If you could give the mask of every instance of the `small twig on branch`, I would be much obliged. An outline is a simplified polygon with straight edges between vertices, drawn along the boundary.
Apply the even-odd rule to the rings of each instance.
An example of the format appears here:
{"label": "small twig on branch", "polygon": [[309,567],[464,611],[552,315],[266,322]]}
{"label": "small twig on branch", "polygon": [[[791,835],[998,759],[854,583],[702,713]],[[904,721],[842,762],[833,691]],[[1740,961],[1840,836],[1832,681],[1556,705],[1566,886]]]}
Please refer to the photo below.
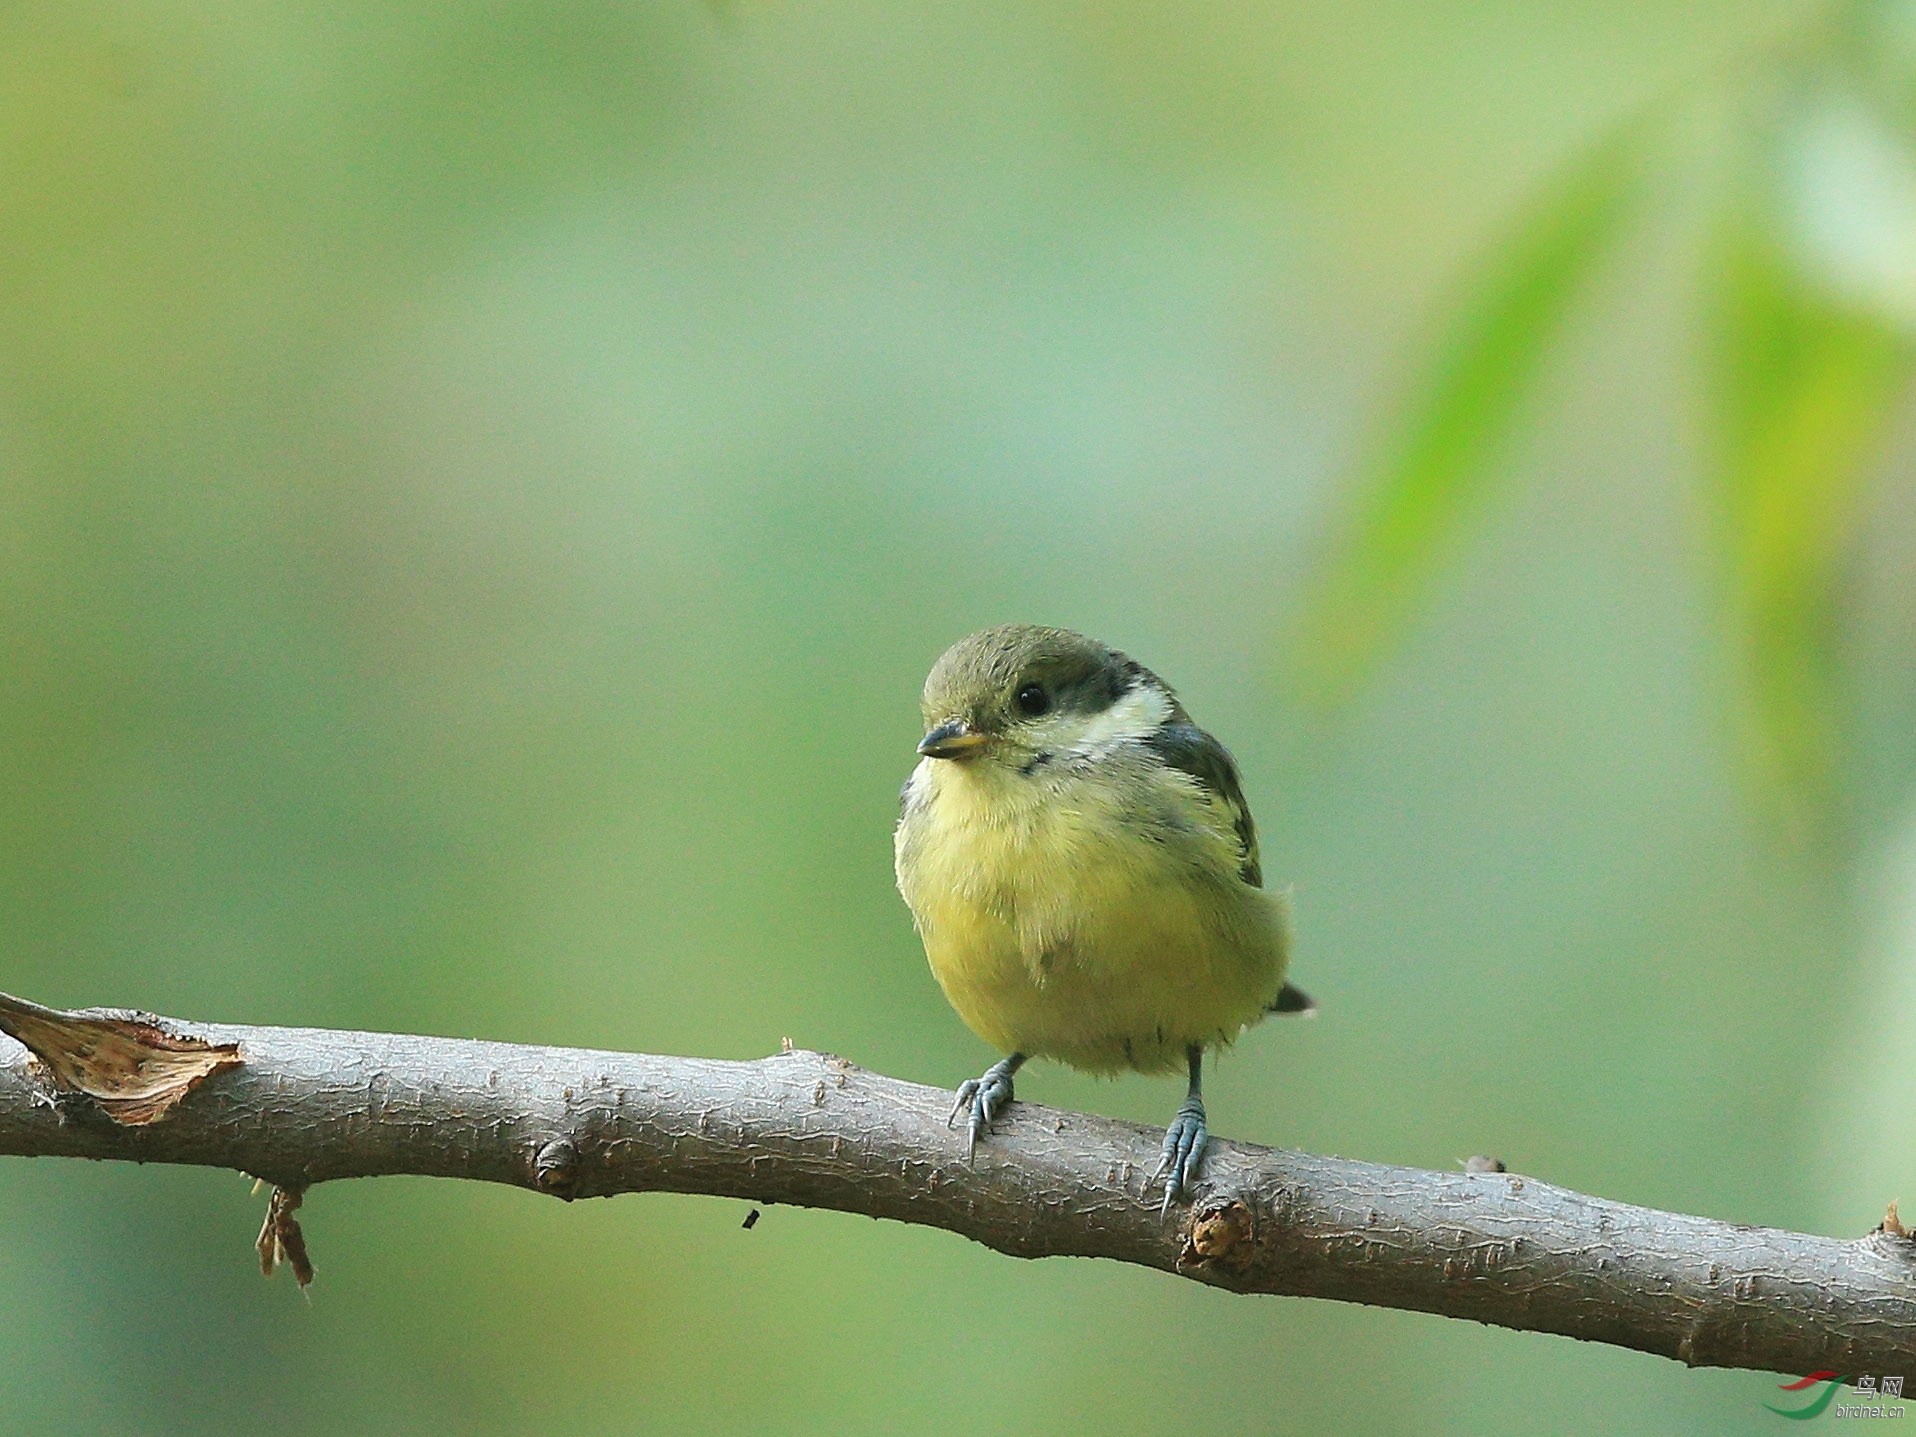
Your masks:
{"label": "small twig on branch", "polygon": [[795,1050],[754,1062],[726,1062],[385,1034],[187,1024],[136,1013],[59,1013],[0,995],[0,1025],[40,1055],[0,1044],[0,1154],[120,1159],[238,1168],[276,1187],[258,1246],[263,1267],[286,1261],[303,1285],[313,1274],[292,1212],[311,1185],[340,1178],[409,1174],[497,1181],[569,1199],[657,1189],[828,1208],[944,1228],[1014,1256],[1090,1255],[1134,1263],[1239,1292],[1300,1295],[1415,1310],[1626,1346],[1699,1366],[1908,1375],[1916,1371],[1916,1244],[1893,1214],[1874,1234],[1851,1241],[1737,1225],[1591,1198],[1475,1161],[1466,1172],[1422,1171],[1213,1141],[1192,1207],[1163,1216],[1149,1185],[1162,1133],[1138,1125],[1015,1103],[968,1165],[963,1140],[946,1127],[950,1093],[866,1072],[837,1057]]}

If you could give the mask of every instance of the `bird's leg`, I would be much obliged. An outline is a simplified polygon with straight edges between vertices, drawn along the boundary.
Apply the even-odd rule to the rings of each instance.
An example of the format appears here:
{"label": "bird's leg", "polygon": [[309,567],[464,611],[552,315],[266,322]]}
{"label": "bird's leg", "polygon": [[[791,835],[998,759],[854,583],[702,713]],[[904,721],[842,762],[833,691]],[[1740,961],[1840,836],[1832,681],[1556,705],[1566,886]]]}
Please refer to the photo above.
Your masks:
{"label": "bird's leg", "polygon": [[1189,1069],[1189,1085],[1187,1097],[1166,1133],[1157,1174],[1165,1179],[1163,1210],[1167,1215],[1172,1202],[1181,1194],[1188,1193],[1202,1160],[1208,1140],[1205,1111],[1201,1093],[1202,1047],[1193,1044],[1187,1050]]}
{"label": "bird's leg", "polygon": [[1028,1058],[1022,1053],[1014,1053],[989,1067],[979,1078],[966,1080],[957,1090],[955,1103],[948,1120],[948,1126],[969,1109],[967,1155],[969,1161],[978,1138],[990,1125],[995,1118],[1013,1099],[1013,1076]]}

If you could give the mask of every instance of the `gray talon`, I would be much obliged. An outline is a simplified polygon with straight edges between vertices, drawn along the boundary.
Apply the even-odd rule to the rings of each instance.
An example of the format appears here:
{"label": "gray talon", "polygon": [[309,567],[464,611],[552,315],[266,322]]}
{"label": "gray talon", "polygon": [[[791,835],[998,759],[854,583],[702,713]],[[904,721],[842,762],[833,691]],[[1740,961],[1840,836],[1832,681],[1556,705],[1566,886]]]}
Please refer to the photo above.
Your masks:
{"label": "gray talon", "polygon": [[1201,1103],[1187,1102],[1180,1110],[1166,1134],[1156,1175],[1166,1180],[1161,1211],[1167,1215],[1173,1202],[1181,1196],[1189,1196],[1208,1143],[1204,1109]]}
{"label": "gray talon", "polygon": [[979,1079],[967,1079],[956,1089],[956,1100],[947,1120],[947,1128],[954,1126],[959,1115],[972,1105],[980,1089]]}
{"label": "gray talon", "polygon": [[1201,1093],[1201,1047],[1194,1045],[1188,1049],[1189,1083],[1187,1098],[1166,1133],[1156,1175],[1166,1180],[1161,1212],[1167,1216],[1172,1203],[1182,1194],[1189,1194],[1206,1149],[1208,1136]]}
{"label": "gray talon", "polygon": [[1015,1053],[991,1066],[980,1078],[965,1080],[956,1091],[956,1100],[948,1120],[948,1127],[954,1123],[960,1114],[969,1109],[967,1129],[967,1160],[972,1157],[978,1139],[1014,1097],[1013,1076],[1026,1059],[1024,1054]]}

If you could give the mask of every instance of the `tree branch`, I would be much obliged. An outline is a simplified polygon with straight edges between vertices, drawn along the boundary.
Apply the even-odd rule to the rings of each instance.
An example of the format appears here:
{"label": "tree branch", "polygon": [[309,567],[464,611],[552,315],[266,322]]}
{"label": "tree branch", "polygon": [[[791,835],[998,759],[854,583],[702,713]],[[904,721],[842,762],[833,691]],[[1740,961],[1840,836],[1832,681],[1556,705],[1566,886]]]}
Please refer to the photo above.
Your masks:
{"label": "tree branch", "polygon": [[31,1044],[39,1061],[0,1039],[0,1152],[234,1167],[280,1188],[259,1243],[263,1262],[305,1260],[292,1210],[305,1188],[334,1179],[406,1173],[506,1183],[568,1199],[656,1189],[827,1208],[944,1228],[1016,1257],[1075,1255],[1126,1261],[1236,1291],[1299,1295],[1417,1310],[1630,1347],[1698,1366],[1906,1375],[1916,1368],[1916,1244],[1896,1224],[1854,1242],[1738,1225],[1604,1201],[1511,1173],[1422,1171],[1213,1141],[1193,1206],[1161,1216],[1153,1181],[1159,1130],[1017,1102],[967,1164],[962,1139],[945,1124],[952,1094],[867,1072],[837,1057],[798,1050],[747,1063],[369,1033],[189,1024],[125,1013],[61,1014],[0,996],[0,1028]]}

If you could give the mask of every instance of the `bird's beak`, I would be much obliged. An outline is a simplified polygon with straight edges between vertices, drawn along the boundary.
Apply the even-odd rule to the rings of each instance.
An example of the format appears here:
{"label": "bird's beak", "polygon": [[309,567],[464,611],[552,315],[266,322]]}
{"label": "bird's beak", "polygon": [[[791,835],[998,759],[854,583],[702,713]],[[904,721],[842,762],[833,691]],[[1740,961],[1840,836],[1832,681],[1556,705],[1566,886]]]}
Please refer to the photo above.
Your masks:
{"label": "bird's beak", "polygon": [[951,719],[937,725],[926,734],[917,747],[917,752],[923,756],[942,759],[966,759],[973,755],[988,742],[988,735],[975,731],[963,719]]}

